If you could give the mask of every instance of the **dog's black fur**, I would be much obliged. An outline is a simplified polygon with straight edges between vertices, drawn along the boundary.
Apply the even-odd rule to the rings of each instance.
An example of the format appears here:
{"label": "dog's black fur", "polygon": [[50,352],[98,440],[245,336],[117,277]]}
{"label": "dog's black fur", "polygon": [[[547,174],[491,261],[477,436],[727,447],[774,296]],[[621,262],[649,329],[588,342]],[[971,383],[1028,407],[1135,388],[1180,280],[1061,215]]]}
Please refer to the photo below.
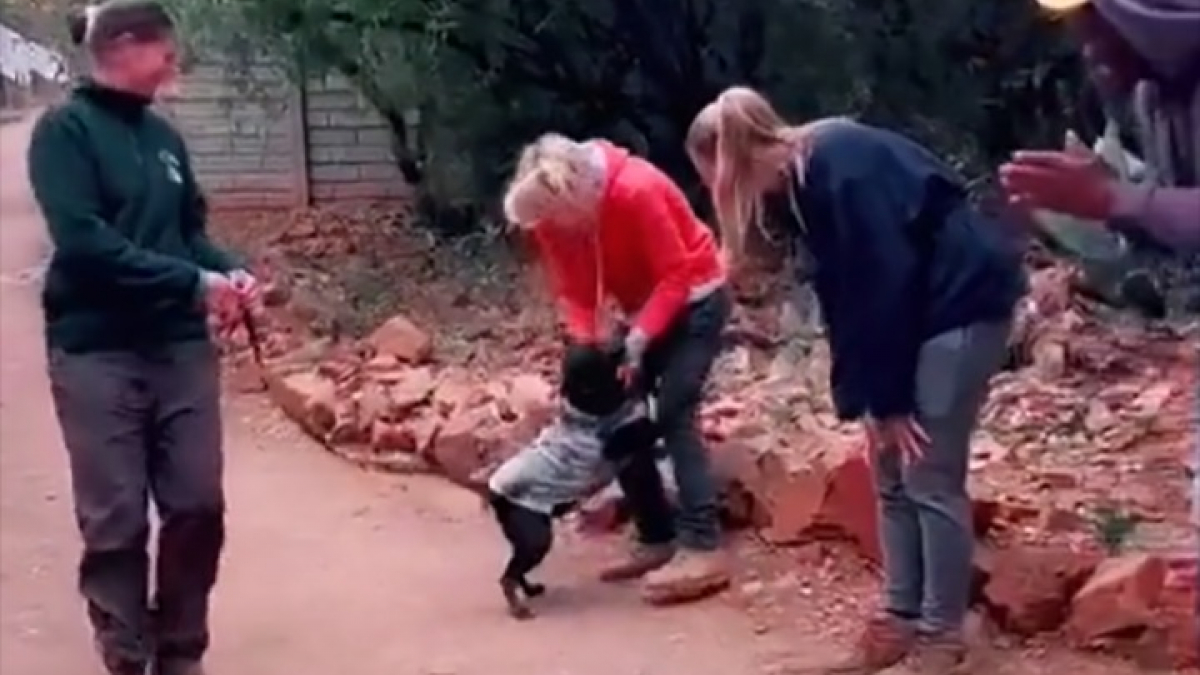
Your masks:
{"label": "dog's black fur", "polygon": [[[529,581],[527,575],[543,562],[553,545],[553,520],[570,512],[578,502],[558,505],[551,515],[531,510],[489,490],[488,501],[505,537],[511,546],[511,556],[503,572],[500,583],[510,614],[519,619],[530,618],[534,615],[527,601],[546,592],[543,585]],[[620,355],[604,348],[590,345],[571,345],[564,356],[560,394],[567,403],[581,412],[602,417],[617,413],[633,396],[622,381],[619,372],[621,364]],[[608,462],[623,463],[633,453],[652,453],[659,434],[657,426],[646,416],[618,426],[606,439],[603,453]],[[653,462],[645,462],[653,470]]]}

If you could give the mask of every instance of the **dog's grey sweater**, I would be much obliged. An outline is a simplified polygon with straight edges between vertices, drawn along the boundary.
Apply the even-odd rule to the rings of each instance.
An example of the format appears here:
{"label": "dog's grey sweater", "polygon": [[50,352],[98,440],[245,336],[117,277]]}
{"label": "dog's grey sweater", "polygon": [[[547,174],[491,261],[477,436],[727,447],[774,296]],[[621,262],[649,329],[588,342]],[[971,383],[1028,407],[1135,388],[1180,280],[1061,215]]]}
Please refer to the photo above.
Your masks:
{"label": "dog's grey sweater", "polygon": [[500,466],[488,481],[490,490],[509,499],[519,505],[540,513],[551,514],[557,507],[577,501],[592,491],[612,481],[616,468],[603,457],[604,438],[607,431],[647,416],[646,405],[637,405],[622,410],[612,417],[604,418],[588,415],[566,406],[556,421],[541,432],[533,442]]}

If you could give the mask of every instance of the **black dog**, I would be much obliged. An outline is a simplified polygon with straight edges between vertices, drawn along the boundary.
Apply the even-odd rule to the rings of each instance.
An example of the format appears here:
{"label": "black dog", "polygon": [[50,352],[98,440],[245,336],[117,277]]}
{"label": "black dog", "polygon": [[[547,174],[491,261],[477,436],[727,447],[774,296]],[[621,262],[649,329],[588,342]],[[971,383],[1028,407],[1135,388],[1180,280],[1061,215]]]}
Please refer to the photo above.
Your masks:
{"label": "black dog", "polygon": [[[620,378],[620,356],[597,346],[572,345],[565,354],[560,392],[565,403],[560,417],[526,448],[498,468],[488,482],[488,501],[513,552],[499,581],[511,616],[522,619],[534,616],[527,600],[544,594],[545,586],[529,581],[527,575],[541,564],[553,545],[553,520],[564,515],[591,492],[611,480],[618,465],[622,465],[634,453],[652,453],[659,436],[656,425],[647,412],[647,400],[630,394]],[[637,462],[653,470],[653,462]]]}

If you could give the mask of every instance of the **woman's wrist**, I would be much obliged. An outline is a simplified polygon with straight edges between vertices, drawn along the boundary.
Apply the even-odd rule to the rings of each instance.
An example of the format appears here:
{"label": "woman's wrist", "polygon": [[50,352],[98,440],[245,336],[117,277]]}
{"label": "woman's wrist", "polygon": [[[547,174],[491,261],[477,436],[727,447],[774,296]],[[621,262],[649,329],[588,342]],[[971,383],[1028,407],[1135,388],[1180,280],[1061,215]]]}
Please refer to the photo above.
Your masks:
{"label": "woman's wrist", "polygon": [[641,360],[649,343],[649,337],[644,331],[637,327],[633,327],[629,332],[625,338],[624,343],[626,361],[630,363],[639,363]]}
{"label": "woman's wrist", "polygon": [[1141,215],[1145,210],[1154,189],[1154,185],[1144,184],[1118,183],[1113,185],[1113,192],[1108,222],[1111,227],[1118,230],[1137,229]]}

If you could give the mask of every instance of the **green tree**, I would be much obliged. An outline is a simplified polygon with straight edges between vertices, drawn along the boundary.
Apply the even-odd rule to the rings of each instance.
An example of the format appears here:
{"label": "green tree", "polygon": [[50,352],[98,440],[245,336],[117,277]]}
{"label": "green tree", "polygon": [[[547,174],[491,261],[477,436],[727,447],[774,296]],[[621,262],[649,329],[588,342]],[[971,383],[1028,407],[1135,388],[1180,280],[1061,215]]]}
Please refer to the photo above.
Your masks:
{"label": "green tree", "polygon": [[[1027,2],[936,0],[741,0],[613,0],[603,3],[572,0],[173,0],[193,40],[227,55],[265,49],[283,57],[297,76],[337,72],[352,80],[392,124],[399,161],[410,167],[421,164],[427,216],[441,229],[456,232],[472,229],[490,213],[519,146],[549,128],[579,137],[604,136],[638,150],[691,188],[695,182],[683,152],[683,137],[694,114],[722,88],[738,82],[762,88],[793,119],[848,113],[900,128],[934,145],[972,175],[985,175],[992,164],[1019,145],[1056,143],[1069,123],[1078,126],[1079,71],[1073,51]],[[421,146],[417,153],[406,136],[405,111],[420,110]]]}

